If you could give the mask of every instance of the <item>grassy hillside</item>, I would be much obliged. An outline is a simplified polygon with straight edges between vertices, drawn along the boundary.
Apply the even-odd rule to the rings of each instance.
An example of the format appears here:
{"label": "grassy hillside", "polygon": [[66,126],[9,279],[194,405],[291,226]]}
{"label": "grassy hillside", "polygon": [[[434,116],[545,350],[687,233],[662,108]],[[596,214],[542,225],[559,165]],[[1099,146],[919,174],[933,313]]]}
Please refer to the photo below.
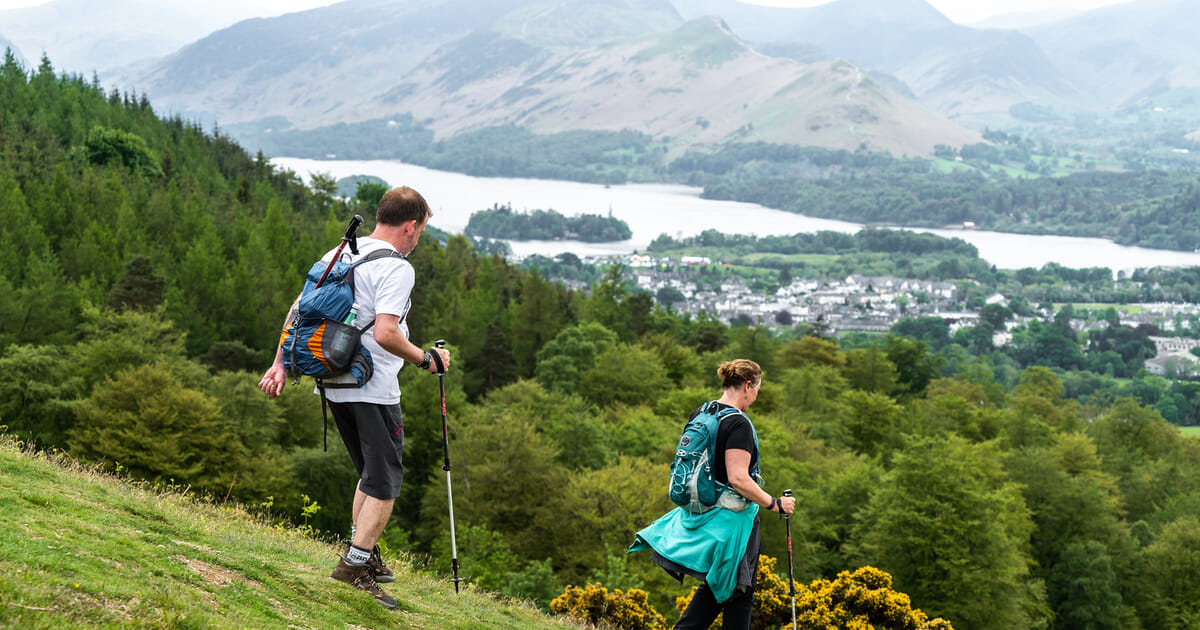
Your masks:
{"label": "grassy hillside", "polygon": [[417,569],[409,558],[388,558],[398,577],[386,590],[401,602],[397,611],[385,611],[368,595],[326,578],[336,557],[336,547],[295,530],[273,527],[239,507],[202,502],[185,491],[165,490],[123,481],[70,462],[22,450],[8,436],[0,436],[0,598],[0,627],[39,628],[98,627],[237,628],[349,628],[399,626],[411,628],[559,628],[575,626],[546,617],[530,605],[500,600],[470,588],[457,596],[449,582]]}

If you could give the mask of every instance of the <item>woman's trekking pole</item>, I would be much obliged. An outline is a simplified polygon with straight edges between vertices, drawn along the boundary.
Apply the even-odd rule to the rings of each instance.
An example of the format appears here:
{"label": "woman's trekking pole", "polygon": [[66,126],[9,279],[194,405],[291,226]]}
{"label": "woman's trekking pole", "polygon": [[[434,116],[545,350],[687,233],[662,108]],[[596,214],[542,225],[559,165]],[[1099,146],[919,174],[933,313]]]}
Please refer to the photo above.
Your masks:
{"label": "woman's trekking pole", "polygon": [[[791,600],[791,609],[793,626],[793,630],[797,630],[797,621],[795,605],[795,596],[793,572],[792,539],[790,524],[790,514],[784,514],[787,537],[788,564],[789,592]],[[792,496],[792,490],[789,489],[784,491],[783,496],[788,497]]]}
{"label": "woman's trekking pole", "polygon": [[[459,583],[463,581],[459,576],[459,566],[457,556],[455,528],[451,482],[451,468],[448,443],[448,427],[446,405],[446,397],[444,381],[444,367],[439,359],[437,363],[439,369],[438,374],[441,398],[441,407],[443,422],[443,431],[444,469],[446,473],[452,552],[452,563],[453,577],[456,593],[459,593]],[[445,340],[437,340],[434,345],[440,349],[445,347]]]}

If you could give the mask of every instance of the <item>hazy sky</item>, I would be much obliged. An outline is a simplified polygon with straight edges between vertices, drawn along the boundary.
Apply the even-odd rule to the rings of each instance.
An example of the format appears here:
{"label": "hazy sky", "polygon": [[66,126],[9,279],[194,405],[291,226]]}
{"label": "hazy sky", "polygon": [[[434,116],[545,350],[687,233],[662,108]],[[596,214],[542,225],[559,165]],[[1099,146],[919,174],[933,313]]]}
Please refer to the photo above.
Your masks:
{"label": "hazy sky", "polygon": [[[299,11],[331,4],[339,0],[243,0],[241,4],[262,9],[261,16],[268,16]],[[0,0],[0,10],[35,6],[47,3],[52,0]]]}
{"label": "hazy sky", "polygon": [[[926,0],[953,21],[966,24],[975,22],[992,16],[1006,13],[1038,11],[1056,8],[1066,8],[1085,10],[1128,1],[1124,0]],[[261,16],[269,16],[332,4],[335,0],[245,0],[245,4],[258,7],[262,10]],[[826,3],[831,0],[749,0],[756,4],[780,6],[814,6]],[[0,10],[43,4],[49,0],[0,0]]]}

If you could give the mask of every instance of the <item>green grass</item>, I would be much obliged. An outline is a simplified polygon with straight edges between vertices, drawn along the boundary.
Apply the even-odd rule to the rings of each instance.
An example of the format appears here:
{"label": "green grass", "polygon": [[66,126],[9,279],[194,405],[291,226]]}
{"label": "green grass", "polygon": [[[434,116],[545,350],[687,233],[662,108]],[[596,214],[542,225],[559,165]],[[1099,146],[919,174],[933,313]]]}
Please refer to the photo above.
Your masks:
{"label": "green grass", "polygon": [[[1118,313],[1126,315],[1133,315],[1147,310],[1145,306],[1134,304],[1089,303],[1072,303],[1073,309],[1077,310],[1082,309],[1086,309],[1090,311],[1102,312],[1110,308],[1114,308]],[[1054,306],[1056,310],[1061,310],[1065,303],[1059,303],[1055,302]]]}
{"label": "green grass", "polygon": [[1200,438],[1200,424],[1195,426],[1180,426],[1179,430],[1182,436],[1193,438]]}
{"label": "green grass", "polygon": [[10,437],[0,435],[0,627],[31,629],[92,627],[219,628],[579,628],[542,614],[530,604],[503,600],[468,587],[459,595],[448,582],[416,569],[409,558],[385,558],[396,572],[396,581],[384,588],[401,602],[394,612],[382,608],[367,594],[326,578],[336,560],[337,547],[294,529],[274,526],[236,506],[212,504],[178,492],[125,481],[75,463],[21,449]]}
{"label": "green grass", "polygon": [[977,170],[971,165],[955,161],[942,158],[936,158],[934,161],[934,168],[941,173],[948,173],[958,171],[972,171]]}

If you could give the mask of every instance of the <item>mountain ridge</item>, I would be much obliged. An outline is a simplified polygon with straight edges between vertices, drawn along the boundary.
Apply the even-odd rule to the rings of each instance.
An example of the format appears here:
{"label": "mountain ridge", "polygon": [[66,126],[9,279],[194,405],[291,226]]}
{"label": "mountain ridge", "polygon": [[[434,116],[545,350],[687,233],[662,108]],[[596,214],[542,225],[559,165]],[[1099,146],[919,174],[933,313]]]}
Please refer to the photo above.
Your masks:
{"label": "mountain ridge", "polygon": [[[219,31],[144,71],[136,84],[146,84],[156,103],[234,124],[283,118],[297,130],[377,119],[381,112],[408,113],[440,138],[484,127],[515,124],[541,134],[570,130],[638,131],[669,141],[674,155],[693,147],[710,147],[733,141],[754,140],[929,155],[937,144],[959,146],[982,139],[867,77],[847,62],[828,61],[809,69],[792,60],[764,55],[743,41],[719,18],[702,18],[685,23],[667,0],[511,1],[501,6],[474,0],[444,0],[423,11],[413,3],[351,3],[268,20],[253,20]],[[394,46],[378,36],[400,21],[429,24],[422,47]],[[472,13],[470,20],[452,23],[437,16]],[[343,24],[365,22],[371,23],[349,37]]]}
{"label": "mountain ridge", "polygon": [[782,46],[808,46],[851,61],[874,75],[891,76],[908,86],[918,101],[953,120],[972,120],[975,115],[1007,111],[1012,104],[1033,100],[1061,105],[1073,98],[1075,93],[1032,39],[1015,31],[981,30],[953,23],[925,0],[905,0],[902,4],[878,0],[841,0],[810,8],[786,8],[749,5],[733,0],[676,0],[676,6],[686,15],[704,11],[727,16],[733,29],[758,46],[777,49]]}
{"label": "mountain ridge", "polygon": [[95,72],[106,78],[113,68],[148,58],[159,58],[222,27],[254,15],[255,11],[234,0],[174,0],[170,4],[150,0],[109,0],[99,3],[88,0],[55,0],[41,5],[0,11],[0,32],[4,33],[23,50],[32,55],[48,54],[57,67],[88,76]]}
{"label": "mountain ridge", "polygon": [[1176,87],[1200,87],[1200,81],[1192,79],[1200,68],[1200,42],[1188,26],[1200,23],[1200,3],[1193,0],[1141,0],[1136,2],[1103,7],[1072,18],[1029,30],[1030,35],[1056,62],[1080,89],[1106,107],[1122,107],[1148,94],[1161,93]]}

